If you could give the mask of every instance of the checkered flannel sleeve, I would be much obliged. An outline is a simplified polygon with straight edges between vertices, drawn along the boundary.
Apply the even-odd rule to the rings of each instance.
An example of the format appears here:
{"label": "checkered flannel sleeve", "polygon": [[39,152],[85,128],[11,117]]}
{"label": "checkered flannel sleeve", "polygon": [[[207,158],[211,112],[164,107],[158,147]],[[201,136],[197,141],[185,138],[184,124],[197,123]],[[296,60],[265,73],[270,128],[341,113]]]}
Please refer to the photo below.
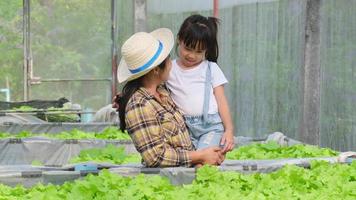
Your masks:
{"label": "checkered flannel sleeve", "polygon": [[141,155],[147,167],[158,167],[181,166],[191,166],[191,160],[188,155],[188,151],[181,149],[175,149],[169,144],[165,141],[165,130],[161,127],[157,118],[156,117],[157,112],[151,104],[147,101],[146,103],[137,103],[133,105],[128,106],[126,110],[126,123],[127,129],[138,151]]}

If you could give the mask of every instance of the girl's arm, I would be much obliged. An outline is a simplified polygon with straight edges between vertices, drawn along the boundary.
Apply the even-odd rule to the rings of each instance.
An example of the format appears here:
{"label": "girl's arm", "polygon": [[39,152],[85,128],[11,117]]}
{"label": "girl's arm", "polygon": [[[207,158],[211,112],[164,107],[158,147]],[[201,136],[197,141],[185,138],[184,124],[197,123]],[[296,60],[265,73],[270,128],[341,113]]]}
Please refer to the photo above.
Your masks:
{"label": "girl's arm", "polygon": [[230,113],[227,99],[224,93],[224,87],[225,86],[221,85],[214,88],[214,95],[216,99],[218,107],[218,110],[224,126],[225,131],[221,140],[221,145],[224,145],[223,152],[227,152],[230,151],[234,148],[234,138],[233,125],[231,115]]}

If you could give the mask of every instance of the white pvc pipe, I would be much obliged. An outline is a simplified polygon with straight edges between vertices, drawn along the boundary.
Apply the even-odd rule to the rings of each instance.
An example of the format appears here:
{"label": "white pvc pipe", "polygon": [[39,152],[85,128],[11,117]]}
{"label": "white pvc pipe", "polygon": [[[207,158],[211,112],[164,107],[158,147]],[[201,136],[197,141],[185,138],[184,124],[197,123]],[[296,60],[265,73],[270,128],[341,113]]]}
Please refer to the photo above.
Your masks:
{"label": "white pvc pipe", "polygon": [[10,89],[6,88],[2,88],[4,89],[0,89],[0,92],[4,92],[6,96],[6,101],[9,102],[10,102]]}

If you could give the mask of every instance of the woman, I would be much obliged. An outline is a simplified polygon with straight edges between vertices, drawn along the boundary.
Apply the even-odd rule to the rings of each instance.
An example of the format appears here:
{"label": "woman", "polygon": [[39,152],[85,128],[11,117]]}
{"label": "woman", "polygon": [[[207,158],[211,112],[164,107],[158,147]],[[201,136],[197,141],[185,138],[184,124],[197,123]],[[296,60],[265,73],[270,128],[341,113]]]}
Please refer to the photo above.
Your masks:
{"label": "woman", "polygon": [[118,78],[119,82],[128,81],[123,88],[121,95],[117,100],[119,107],[120,129],[127,130],[132,139],[137,150],[142,156],[144,165],[148,167],[189,166],[205,164],[218,165],[222,163],[224,159],[221,149],[217,147],[211,147],[195,151],[189,136],[183,117],[169,95],[164,83],[168,78],[171,67],[171,62],[169,54],[174,44],[174,38],[172,33],[169,29],[161,28],[150,33],[140,32],[133,35],[124,43],[121,50],[122,56],[118,69]]}

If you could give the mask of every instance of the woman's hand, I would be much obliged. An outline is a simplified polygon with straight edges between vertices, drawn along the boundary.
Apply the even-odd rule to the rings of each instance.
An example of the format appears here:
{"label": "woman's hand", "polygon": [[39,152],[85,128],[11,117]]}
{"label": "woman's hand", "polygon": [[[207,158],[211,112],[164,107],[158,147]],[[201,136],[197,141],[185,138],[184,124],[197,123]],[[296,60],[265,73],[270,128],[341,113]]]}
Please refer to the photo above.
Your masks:
{"label": "woman's hand", "polygon": [[224,154],[233,149],[235,144],[234,143],[234,136],[232,131],[225,131],[221,140],[220,145],[223,146],[222,151]]}
{"label": "woman's hand", "polygon": [[219,165],[223,162],[225,158],[223,153],[221,149],[218,147],[209,147],[201,150],[202,160],[202,164]]}
{"label": "woman's hand", "polygon": [[225,158],[221,148],[217,147],[208,147],[203,149],[195,151],[191,151],[189,152],[189,156],[191,160],[193,165],[199,165],[199,166],[203,164],[215,165],[219,165],[223,162]]}

